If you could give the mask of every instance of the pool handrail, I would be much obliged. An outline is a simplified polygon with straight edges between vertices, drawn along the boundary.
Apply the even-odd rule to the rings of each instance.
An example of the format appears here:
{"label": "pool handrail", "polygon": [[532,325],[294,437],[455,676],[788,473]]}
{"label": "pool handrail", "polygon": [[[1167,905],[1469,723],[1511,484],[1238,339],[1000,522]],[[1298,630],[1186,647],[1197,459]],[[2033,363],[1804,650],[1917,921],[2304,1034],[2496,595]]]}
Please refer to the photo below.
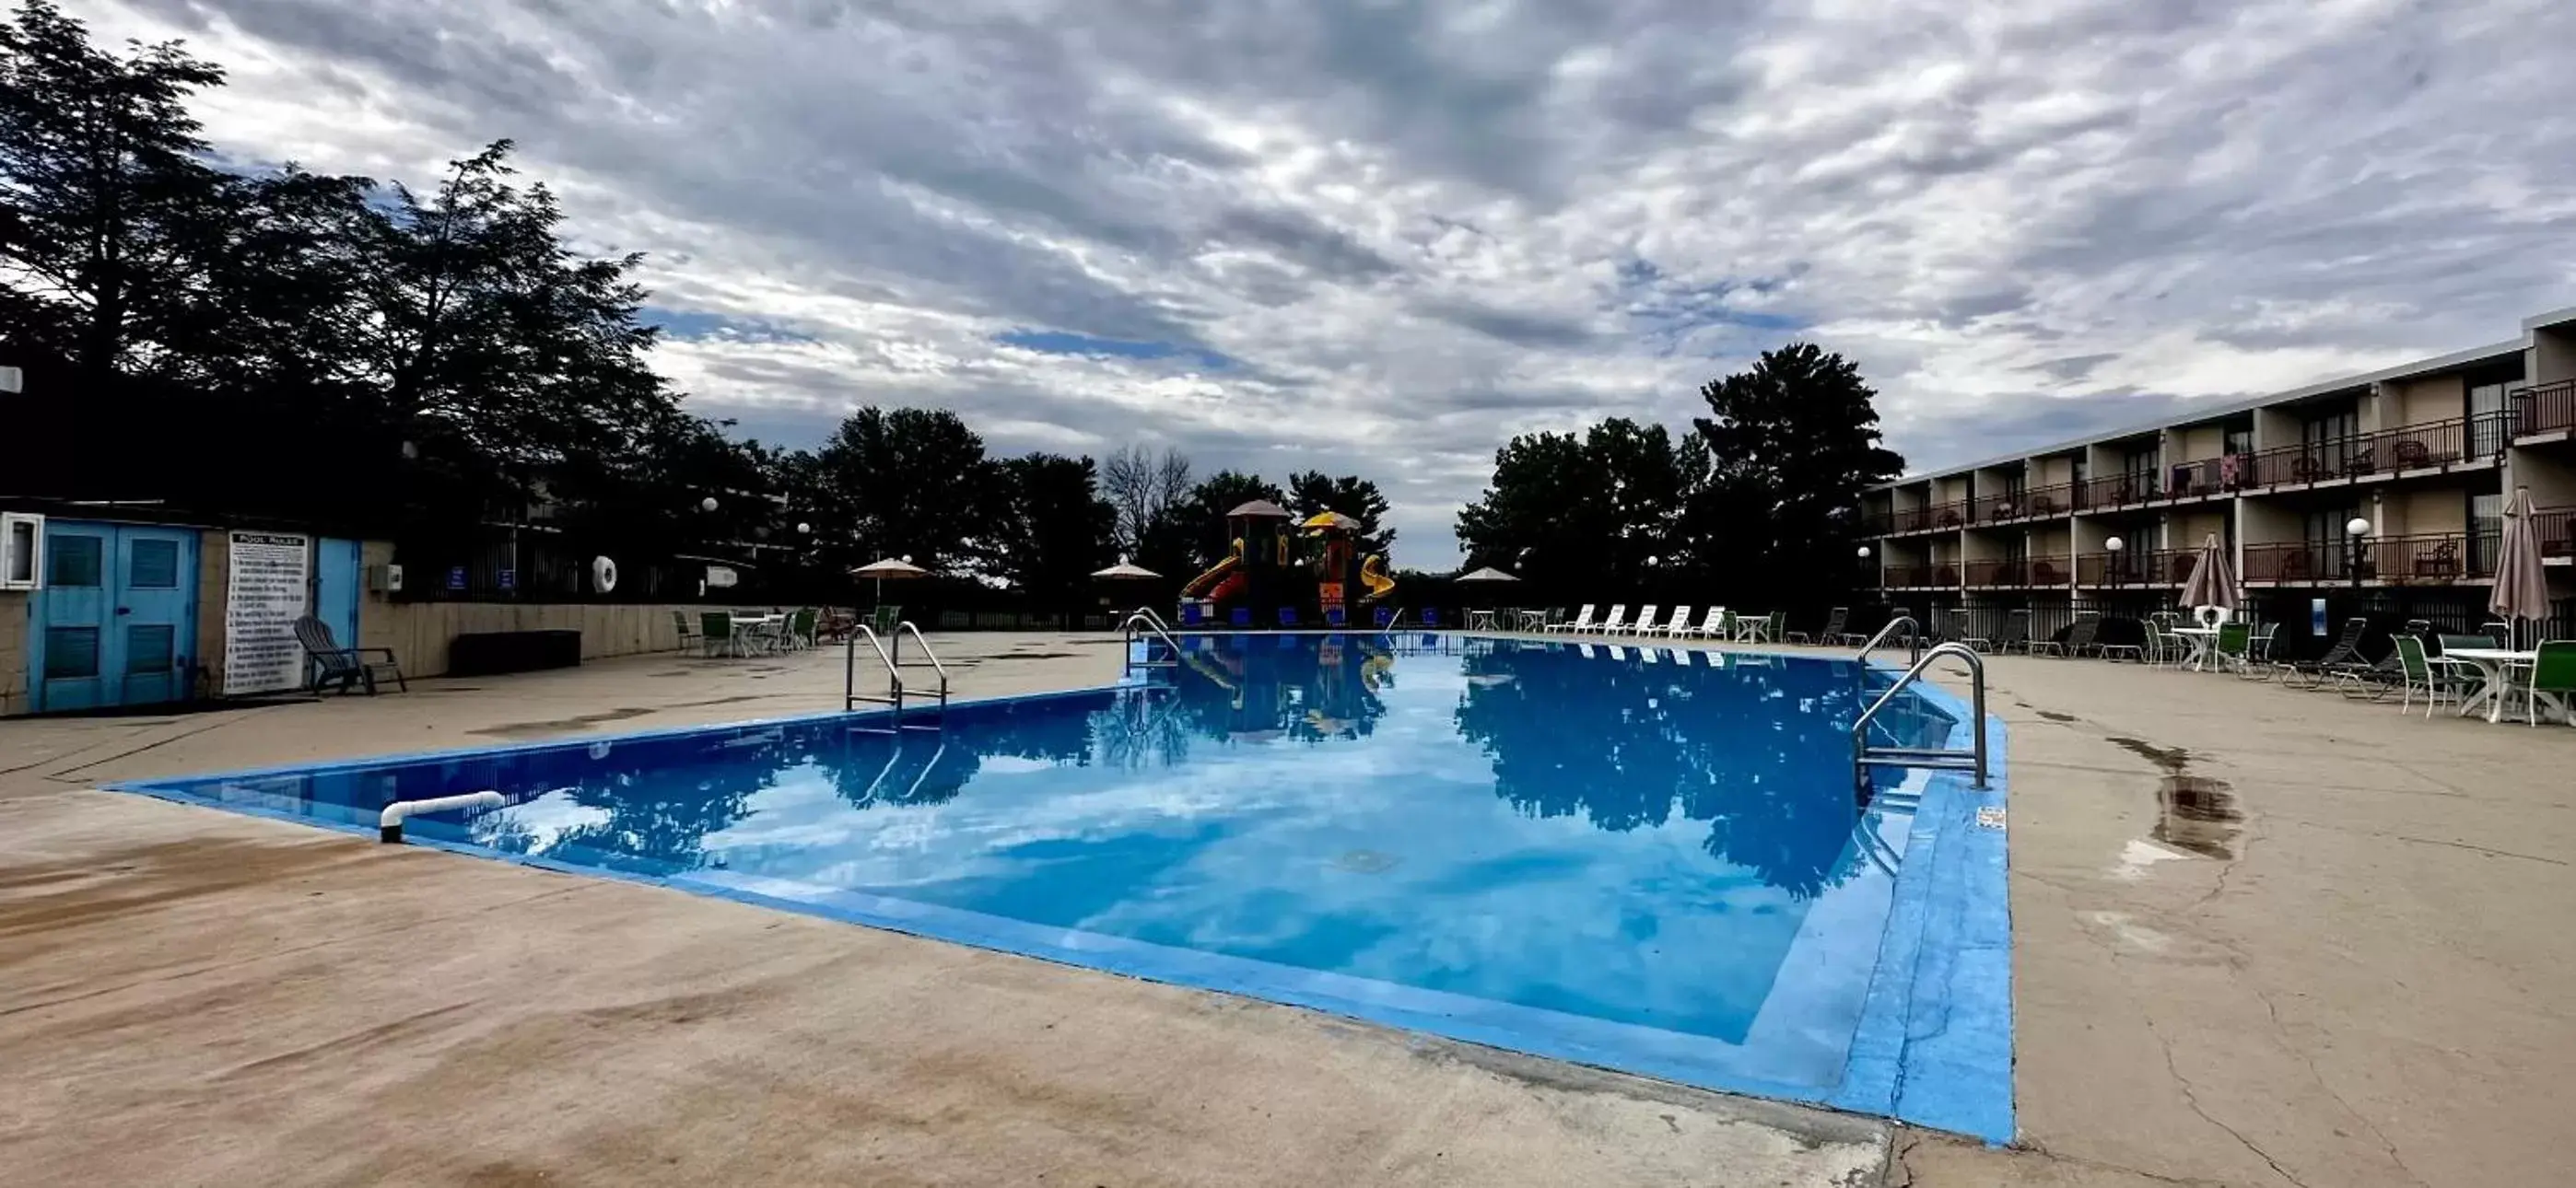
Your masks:
{"label": "pool handrail", "polygon": [[1909,615],[1898,615],[1889,619],[1858,651],[1856,659],[1865,664],[1871,652],[1893,632],[1900,624],[1904,626],[1909,647],[1909,663],[1919,662],[1923,654],[1919,624]]}
{"label": "pool handrail", "polygon": [[508,797],[498,790],[488,790],[430,798],[399,801],[386,805],[380,813],[379,826],[380,843],[400,843],[403,839],[403,822],[407,817],[464,808],[496,808],[506,806]]}
{"label": "pool handrail", "polygon": [[1172,648],[1173,657],[1172,661],[1134,660],[1130,651],[1130,663],[1147,667],[1164,667],[1176,665],[1183,652],[1176,639],[1163,625],[1160,619],[1148,608],[1140,608],[1128,615],[1121,625],[1124,642],[1131,645],[1139,638],[1136,628],[1141,625]]}
{"label": "pool handrail", "polygon": [[[1985,726],[1986,712],[1986,684],[1982,655],[1966,645],[1954,641],[1937,644],[1922,655],[1857,717],[1853,730],[1855,787],[1866,789],[1864,766],[1873,763],[1960,771],[1960,760],[1970,760],[1975,779],[1971,787],[1982,791],[1989,786],[1989,757]],[[1875,716],[1935,661],[1946,655],[1966,659],[1972,675],[1971,750],[1965,753],[1944,748],[1870,747],[1867,730]]]}

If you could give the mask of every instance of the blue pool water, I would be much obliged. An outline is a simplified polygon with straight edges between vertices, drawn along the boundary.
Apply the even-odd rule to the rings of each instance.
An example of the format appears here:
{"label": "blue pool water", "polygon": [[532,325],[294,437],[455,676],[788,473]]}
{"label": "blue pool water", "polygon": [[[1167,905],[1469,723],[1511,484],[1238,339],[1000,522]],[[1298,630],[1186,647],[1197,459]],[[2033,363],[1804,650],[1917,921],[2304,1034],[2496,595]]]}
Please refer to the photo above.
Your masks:
{"label": "blue pool water", "polygon": [[[1867,796],[1853,787],[1849,727],[1889,676],[1844,661],[1423,636],[1193,636],[1180,666],[1150,671],[1147,686],[959,705],[942,731],[886,733],[846,716],[159,782],[137,790],[371,829],[382,804],[491,788],[512,798],[502,809],[412,819],[413,837],[834,914],[930,935],[1317,1007],[1487,1043],[1707,1085],[1819,1101],[2009,1137],[2008,1037],[1959,1041],[2010,1017],[2000,959],[2001,838],[1976,838],[1970,815],[1993,800],[1950,777],[1874,770]],[[1966,738],[1960,710],[1907,693],[1884,720],[1900,742],[1930,746]],[[1941,1085],[1904,1088],[1916,1067],[1936,1069]]]}

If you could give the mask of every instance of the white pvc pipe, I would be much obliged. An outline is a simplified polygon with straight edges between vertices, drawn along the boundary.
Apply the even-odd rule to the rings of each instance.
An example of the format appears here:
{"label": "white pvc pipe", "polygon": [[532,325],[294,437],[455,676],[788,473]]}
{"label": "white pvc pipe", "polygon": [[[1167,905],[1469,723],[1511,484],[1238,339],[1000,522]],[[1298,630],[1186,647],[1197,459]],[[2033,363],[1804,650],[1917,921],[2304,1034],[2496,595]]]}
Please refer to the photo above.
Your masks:
{"label": "white pvc pipe", "polygon": [[497,808],[507,804],[507,798],[495,789],[470,793],[426,799],[396,802],[385,807],[380,816],[380,842],[393,843],[402,841],[402,823],[408,816],[466,808]]}

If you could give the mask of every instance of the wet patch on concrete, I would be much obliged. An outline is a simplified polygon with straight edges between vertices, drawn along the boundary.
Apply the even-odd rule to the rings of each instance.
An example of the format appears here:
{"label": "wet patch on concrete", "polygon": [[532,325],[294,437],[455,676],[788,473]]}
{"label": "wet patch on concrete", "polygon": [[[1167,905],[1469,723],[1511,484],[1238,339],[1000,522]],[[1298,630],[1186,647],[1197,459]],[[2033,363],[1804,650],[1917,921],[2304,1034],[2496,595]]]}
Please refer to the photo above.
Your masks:
{"label": "wet patch on concrete", "polygon": [[2066,723],[2080,720],[2074,715],[2045,710],[2036,710],[2037,715],[2049,721]]}
{"label": "wet patch on concrete", "polygon": [[514,723],[473,730],[467,733],[491,737],[518,738],[547,735],[579,730],[591,726],[644,716],[654,712],[652,708],[620,707],[610,710],[560,719]]}
{"label": "wet patch on concrete", "polygon": [[2244,819],[2228,782],[2205,777],[2175,774],[2163,778],[2158,787],[2160,818],[2150,835],[2155,841],[2203,856],[2225,860],[2234,858],[2233,844]]}
{"label": "wet patch on concrete", "polygon": [[2180,773],[2187,768],[2190,756],[2188,749],[2178,747],[2166,748],[2138,739],[2123,737],[2111,737],[2105,740],[2146,758],[2169,773]]}

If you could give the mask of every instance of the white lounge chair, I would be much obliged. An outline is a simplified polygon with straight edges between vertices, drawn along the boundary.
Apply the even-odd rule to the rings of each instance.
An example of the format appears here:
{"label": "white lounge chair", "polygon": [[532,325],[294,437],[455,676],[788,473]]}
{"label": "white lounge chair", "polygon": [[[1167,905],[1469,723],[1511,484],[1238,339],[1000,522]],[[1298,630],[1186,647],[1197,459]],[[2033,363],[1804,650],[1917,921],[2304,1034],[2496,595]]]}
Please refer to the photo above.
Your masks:
{"label": "white lounge chair", "polygon": [[1595,609],[1594,604],[1583,604],[1576,618],[1572,621],[1549,624],[1542,629],[1548,633],[1576,633],[1588,631],[1592,628]]}
{"label": "white lounge chair", "polygon": [[1645,604],[1640,609],[1633,623],[1626,629],[1627,633],[1640,635],[1649,634],[1655,625],[1658,608],[1658,604]]}
{"label": "white lounge chair", "polygon": [[1690,607],[1684,605],[1678,605],[1673,608],[1667,621],[1659,625],[1648,624],[1641,627],[1641,633],[1659,635],[1669,638],[1680,638],[1689,628]]}
{"label": "white lounge chair", "polygon": [[1725,608],[1711,606],[1707,611],[1702,621],[1696,626],[1685,626],[1680,634],[1702,638],[1717,639],[1724,638],[1725,628]]}
{"label": "white lounge chair", "polygon": [[1588,630],[1592,633],[1605,635],[1623,632],[1626,627],[1626,608],[1624,604],[1613,604],[1606,613],[1603,619],[1597,622]]}

